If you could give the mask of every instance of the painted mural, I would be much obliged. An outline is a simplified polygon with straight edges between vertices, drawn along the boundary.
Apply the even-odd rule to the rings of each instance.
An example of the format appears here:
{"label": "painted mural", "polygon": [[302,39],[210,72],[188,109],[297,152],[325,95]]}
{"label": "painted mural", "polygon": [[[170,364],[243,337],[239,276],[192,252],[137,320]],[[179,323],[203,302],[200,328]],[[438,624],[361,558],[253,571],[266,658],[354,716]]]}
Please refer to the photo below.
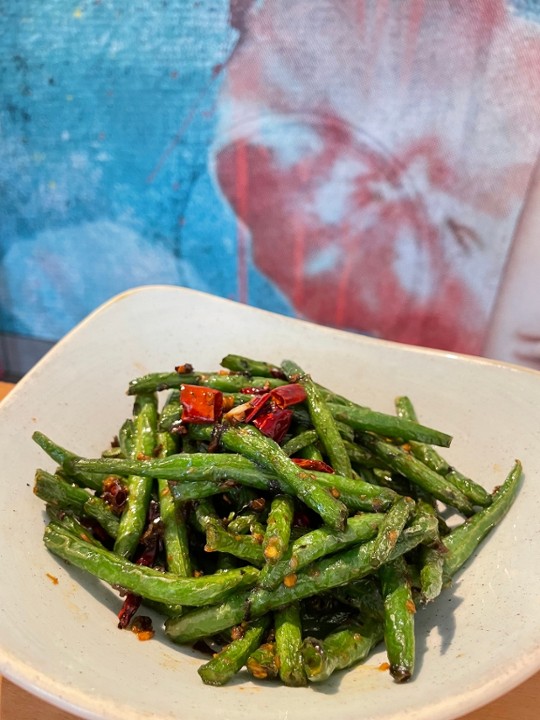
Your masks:
{"label": "painted mural", "polygon": [[540,317],[520,328],[534,302],[536,281],[507,283],[520,264],[527,268],[540,231],[540,221],[518,222],[533,201],[533,170],[540,147],[540,4],[533,0],[310,0],[172,0],[150,3],[88,0],[84,2],[21,0],[1,7],[0,332],[55,341],[104,300],[131,286],[172,282],[282,313],[374,336],[459,352],[490,355],[540,367]]}

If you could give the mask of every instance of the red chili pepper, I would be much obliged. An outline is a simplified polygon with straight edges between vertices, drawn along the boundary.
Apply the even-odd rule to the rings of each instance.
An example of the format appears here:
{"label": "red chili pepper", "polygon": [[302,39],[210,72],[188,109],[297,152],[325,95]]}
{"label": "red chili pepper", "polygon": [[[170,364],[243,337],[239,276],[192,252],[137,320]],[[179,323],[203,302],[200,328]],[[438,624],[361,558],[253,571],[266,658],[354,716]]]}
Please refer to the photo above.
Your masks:
{"label": "red chili pepper", "polygon": [[279,407],[284,408],[294,404],[297,404],[306,400],[306,392],[303,386],[297,383],[291,383],[285,385],[279,386],[271,390],[271,395],[273,400]]}
{"label": "red chili pepper", "polygon": [[191,385],[181,385],[180,394],[180,400],[182,407],[182,421],[194,423],[210,423],[215,422],[221,418],[223,403],[223,396],[222,392],[213,388],[208,388],[203,386]]}
{"label": "red chili pepper", "polygon": [[292,418],[292,411],[284,408],[274,408],[270,407],[260,411],[253,420],[253,425],[259,429],[264,434],[279,443],[284,437],[289,429]]}
{"label": "red chili pepper", "polygon": [[271,396],[271,392],[266,392],[263,394],[261,394],[253,398],[249,403],[251,409],[247,411],[246,416],[245,414],[244,422],[251,422],[262,410],[265,404],[270,400]]}
{"label": "red chili pepper", "polygon": [[333,473],[335,472],[332,467],[323,461],[319,460],[304,458],[290,458],[295,464],[304,469],[318,471],[320,472]]}

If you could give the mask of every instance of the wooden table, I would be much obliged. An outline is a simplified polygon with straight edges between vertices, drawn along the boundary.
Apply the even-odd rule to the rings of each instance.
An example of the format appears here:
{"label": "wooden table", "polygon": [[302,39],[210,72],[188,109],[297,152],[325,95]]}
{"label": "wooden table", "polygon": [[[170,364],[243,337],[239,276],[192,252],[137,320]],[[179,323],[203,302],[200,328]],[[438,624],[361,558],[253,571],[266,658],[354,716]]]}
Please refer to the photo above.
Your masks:
{"label": "wooden table", "polygon": [[[535,720],[539,717],[540,699],[540,672],[506,695],[482,708],[463,717],[463,720],[530,720]],[[36,698],[0,676],[0,720],[75,720],[74,716],[56,708]],[[8,383],[0,382],[0,399],[4,397],[13,386]]]}

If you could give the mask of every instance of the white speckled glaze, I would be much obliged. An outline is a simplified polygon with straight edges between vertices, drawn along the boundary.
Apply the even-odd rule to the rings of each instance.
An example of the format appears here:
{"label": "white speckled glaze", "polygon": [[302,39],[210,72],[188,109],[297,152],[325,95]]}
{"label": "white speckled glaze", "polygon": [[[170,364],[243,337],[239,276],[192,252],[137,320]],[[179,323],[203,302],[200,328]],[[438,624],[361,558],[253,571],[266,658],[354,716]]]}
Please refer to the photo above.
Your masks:
{"label": "white speckled glaze", "polygon": [[[539,560],[540,540],[540,373],[494,362],[373,340],[279,316],[194,291],[166,286],[136,288],[111,300],[71,332],[25,377],[0,406],[0,569],[0,672],[22,687],[84,718],[140,720],[144,718],[198,720],[210,708],[215,720],[317,720],[338,717],[342,720],[447,720],[462,715],[508,691],[540,668]],[[413,682],[399,687],[377,668],[386,658],[378,651],[364,666],[339,674],[324,686],[295,689],[253,682],[243,674],[225,688],[204,687],[195,670],[202,661],[188,650],[172,645],[158,628],[154,641],[139,643],[133,634],[116,629],[117,596],[101,583],[58,561],[43,548],[44,519],[42,503],[31,493],[35,468],[55,466],[30,439],[36,428],[82,455],[95,456],[106,446],[132,408],[124,392],[131,377],[189,362],[204,370],[216,369],[221,358],[230,351],[279,363],[284,357],[294,358],[320,382],[369,406],[391,412],[395,395],[408,394],[413,400],[421,420],[455,436],[446,458],[490,489],[503,481],[516,456],[525,464],[524,482],[513,509],[437,602],[417,612],[417,673]]]}

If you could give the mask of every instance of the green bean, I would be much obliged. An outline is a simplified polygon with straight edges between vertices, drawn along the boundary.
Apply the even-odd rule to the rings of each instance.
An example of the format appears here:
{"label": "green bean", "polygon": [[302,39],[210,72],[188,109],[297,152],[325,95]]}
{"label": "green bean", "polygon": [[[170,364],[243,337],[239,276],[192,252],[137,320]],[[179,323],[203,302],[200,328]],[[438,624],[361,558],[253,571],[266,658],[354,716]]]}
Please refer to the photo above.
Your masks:
{"label": "green bean", "polygon": [[353,442],[345,440],[344,444],[352,464],[355,466],[359,466],[362,468],[367,468],[380,467],[380,462],[377,457],[364,448]]}
{"label": "green bean", "polygon": [[112,538],[116,538],[118,533],[119,523],[119,519],[110,506],[101,498],[96,496],[92,496],[85,502],[82,513],[86,517],[95,520],[108,534]]}
{"label": "green bean", "polygon": [[131,417],[126,419],[120,428],[118,435],[118,442],[121,453],[121,457],[126,458],[130,458],[133,456],[134,442],[134,425],[133,418]]}
{"label": "green bean", "polygon": [[414,501],[408,497],[403,497],[398,500],[394,504],[383,518],[379,526],[378,532],[372,552],[372,563],[374,567],[379,567],[382,562],[389,556],[390,552],[394,549],[401,534],[415,507]]}
{"label": "green bean", "polygon": [[279,659],[277,655],[275,641],[264,643],[254,650],[249,657],[246,663],[246,668],[250,675],[259,680],[274,679],[279,676]]}
{"label": "green bean", "polygon": [[68,469],[86,469],[89,473],[102,472],[124,476],[132,474],[165,479],[173,481],[211,481],[218,483],[229,480],[261,490],[279,490],[279,484],[275,474],[263,470],[254,463],[234,453],[214,453],[200,452],[198,453],[178,453],[169,457],[138,460],[111,458],[88,459],[81,458],[68,462]]}
{"label": "green bean", "polygon": [[422,544],[428,544],[432,543],[435,536],[437,535],[438,527],[437,518],[426,515],[423,516],[419,515],[412,521],[410,525],[403,530],[395,548],[390,551],[388,559],[390,561],[403,554],[409,552]]}
{"label": "green bean", "polygon": [[[314,562],[296,575],[295,584],[288,586],[282,585],[270,590],[258,588],[242,593],[238,592],[228,597],[219,605],[188,612],[177,618],[169,618],[165,624],[165,630],[171,640],[182,643],[191,642],[203,637],[217,633],[239,623],[248,615],[253,618],[258,617],[270,611],[284,607],[291,603],[346,584],[362,578],[374,571],[371,556],[375,543],[374,539],[363,544],[354,546],[328,557],[324,557]],[[399,540],[393,551],[395,558],[406,549]]]}
{"label": "green bean", "polygon": [[407,681],[413,675],[415,662],[415,643],[414,622],[415,608],[410,585],[407,566],[405,561],[401,556],[379,568],[379,576],[381,580],[384,605],[384,637],[391,674],[395,681],[399,683]]}
{"label": "green bean", "polygon": [[335,404],[328,405],[334,418],[350,425],[358,432],[372,432],[388,438],[394,438],[403,441],[416,440],[422,442],[447,447],[451,444],[452,437],[446,433],[397,416],[374,411],[368,408],[344,406]]}
{"label": "green bean", "polygon": [[194,508],[194,521],[198,530],[206,534],[206,530],[209,525],[214,522],[219,522],[219,518],[211,499],[204,499],[197,503]]}
{"label": "green bean", "polygon": [[181,482],[161,480],[158,482],[164,482],[168,484],[172,495],[175,501],[180,504],[189,501],[195,501],[225,493],[229,491],[235,484],[231,481],[226,480],[220,483],[208,480],[181,481]]}
{"label": "green bean", "polygon": [[242,636],[234,640],[209,661],[198,669],[198,673],[205,684],[215,686],[220,686],[226,683],[244,666],[251,654],[260,644],[269,623],[268,618],[264,617],[252,621],[244,631]]}
{"label": "green bean", "polygon": [[295,435],[282,445],[282,450],[286,455],[291,456],[298,453],[306,447],[315,443],[318,441],[318,433],[314,430],[305,430]]}
{"label": "green bean", "polygon": [[263,554],[267,563],[274,564],[281,558],[288,547],[291,533],[291,529],[294,513],[294,501],[289,495],[277,495],[273,498],[267,521],[266,531],[263,538],[262,545]]}
{"label": "green bean", "polygon": [[57,474],[53,475],[42,469],[38,469],[35,474],[34,493],[49,505],[55,507],[60,510],[96,520],[114,539],[118,530],[118,519],[110,508],[101,498],[91,495],[84,489],[78,486],[70,484]]}
{"label": "green bean", "polygon": [[[439,454],[435,448],[428,444],[409,441],[411,453],[433,470],[437,472],[464,494],[475,505],[486,506],[491,503],[491,496],[483,487],[454,468]],[[395,401],[398,416],[417,422],[416,413],[410,399],[405,396],[399,396]]]}
{"label": "green bean", "polygon": [[[77,460],[79,456],[57,444],[41,432],[35,431],[31,438],[56,462],[65,469],[69,462]],[[70,472],[73,481],[83,487],[95,490],[100,491],[102,487],[102,483],[106,476],[103,474],[86,473],[79,470]]]}
{"label": "green bean", "polygon": [[321,682],[328,679],[334,671],[347,668],[365,659],[371,651],[383,638],[382,623],[372,621],[363,625],[354,624],[346,628],[330,634],[322,640],[311,637],[304,638],[301,650],[307,679],[311,682]]}
{"label": "green bean", "polygon": [[[128,558],[132,557],[136,549],[145,527],[153,483],[152,478],[134,475],[128,477],[128,498],[120,520],[113,551],[122,556]],[[141,394],[136,397],[134,405],[134,435],[132,451],[133,456],[138,457],[140,453],[145,456],[152,456],[157,444],[157,398],[155,394]]]}
{"label": "green bean", "polygon": [[323,456],[320,450],[316,444],[309,444],[300,450],[298,454],[302,458],[314,460],[323,460]]}
{"label": "green bean", "polygon": [[70,484],[57,475],[54,475],[42,469],[38,469],[35,474],[34,485],[34,494],[44,501],[63,510],[72,512],[79,515],[83,513],[86,501],[92,496],[84,489],[78,486]]}
{"label": "green bean", "polygon": [[[184,506],[180,503],[176,504],[167,480],[163,479],[157,479],[158,493],[161,520],[163,531],[163,540],[167,562],[167,569],[177,575],[187,577],[191,576],[192,572],[187,531],[187,524],[183,514]],[[158,433],[157,439],[160,457],[168,457],[174,452],[176,445],[169,433]]]}
{"label": "green bean", "polygon": [[[113,458],[85,459],[79,458],[67,466],[90,472],[106,472],[124,476],[130,473],[148,477],[171,479],[171,491],[177,500],[184,500],[210,496],[227,490],[228,484],[241,484],[261,490],[289,492],[291,487],[282,476],[257,466],[256,462],[234,453],[179,453],[167,458],[161,458],[138,461]],[[334,494],[352,511],[381,511],[389,507],[398,496],[394,491],[386,488],[378,488],[362,481],[331,474],[314,471],[308,473],[298,468],[289,459],[296,482],[303,485],[303,495],[307,495],[312,484],[316,483],[319,495],[323,491]],[[204,486],[182,485],[189,481],[204,481]],[[224,442],[230,442],[234,446],[227,431],[223,436]],[[204,437],[209,434],[197,429],[196,434]],[[218,485],[214,491],[210,483]],[[316,495],[311,504],[317,499]]]}
{"label": "green bean", "polygon": [[265,530],[265,527],[260,518],[260,513],[253,512],[249,513],[244,513],[236,515],[234,518],[227,523],[227,530],[234,534],[248,534],[257,535],[263,538]]}
{"label": "green bean", "polygon": [[284,684],[291,687],[299,687],[307,685],[307,681],[301,652],[302,640],[302,628],[299,607],[298,603],[292,603],[286,607],[274,613],[276,652],[279,659],[279,677]]}
{"label": "green bean", "polygon": [[345,526],[348,513],[347,507],[329,492],[314,481],[313,475],[298,468],[285,454],[281,448],[276,442],[260,433],[256,428],[248,425],[226,428],[222,434],[222,441],[226,448],[232,451],[238,452],[259,465],[264,469],[277,475],[286,492],[295,495],[309,507],[320,515],[324,522],[335,529],[341,529]]}
{"label": "green bean", "polygon": [[213,552],[217,551],[227,553],[246,561],[257,567],[262,567],[265,561],[261,544],[253,535],[234,535],[223,528],[219,521],[209,521],[206,525],[205,529],[206,533],[206,541],[205,552]]}
{"label": "green bean", "polygon": [[517,459],[504,482],[494,494],[491,505],[483,509],[454,529],[442,540],[447,550],[444,559],[444,574],[449,580],[473,554],[481,542],[502,519],[506,515],[513,503],[519,488],[522,475],[522,463]]}
{"label": "green bean", "polygon": [[353,545],[373,539],[377,533],[383,517],[381,514],[366,514],[350,517],[344,531],[336,532],[324,527],[313,530],[303,535],[293,542],[282,558],[274,565],[267,565],[261,572],[259,580],[259,586],[270,590],[290,576],[292,581],[296,573],[318,559]]}
{"label": "green bean", "polygon": [[235,372],[241,373],[250,377],[255,376],[270,378],[276,378],[284,379],[283,373],[279,367],[265,361],[255,360],[241,355],[233,354],[227,354],[221,361],[221,366]]}
{"label": "green bean", "polygon": [[409,453],[405,452],[402,448],[379,439],[369,433],[362,433],[361,442],[377,455],[390,469],[403,475],[411,482],[418,486],[439,500],[459,510],[466,515],[471,515],[475,512],[472,504],[464,494],[427,466]]}
{"label": "green bean", "polygon": [[444,551],[440,546],[433,547],[423,547],[420,554],[420,588],[422,601],[426,603],[430,602],[440,595],[443,587]]}
{"label": "green bean", "polygon": [[286,360],[280,365],[290,381],[299,383],[305,390],[307,397],[307,404],[311,420],[332,466],[336,473],[346,476],[351,476],[351,467],[349,457],[344,446],[342,438],[327,404],[315,383],[297,364],[290,360]]}
{"label": "green bean", "polygon": [[173,574],[136,564],[104,548],[82,540],[55,522],[50,522],[45,529],[44,540],[46,547],[53,553],[79,568],[114,586],[119,586],[143,598],[171,605],[203,606],[222,601],[233,591],[251,586],[256,582],[259,573],[255,568],[248,566],[238,569],[200,577],[180,577]]}
{"label": "green bean", "polygon": [[200,385],[213,388],[225,392],[237,392],[248,387],[267,388],[277,387],[287,382],[278,378],[254,377],[240,375],[213,373],[189,373],[163,372],[161,373],[151,373],[130,381],[127,391],[128,395],[147,394],[175,388],[180,388],[182,384]]}
{"label": "green bean", "polygon": [[380,512],[388,509],[399,496],[396,492],[388,488],[378,487],[358,479],[348,478],[334,474],[312,471],[313,479],[321,486],[327,489],[344,503],[350,511]]}
{"label": "green bean", "polygon": [[158,427],[158,432],[170,432],[176,423],[178,423],[181,418],[182,413],[180,401],[178,395],[174,395],[169,397],[163,407],[159,416]]}

